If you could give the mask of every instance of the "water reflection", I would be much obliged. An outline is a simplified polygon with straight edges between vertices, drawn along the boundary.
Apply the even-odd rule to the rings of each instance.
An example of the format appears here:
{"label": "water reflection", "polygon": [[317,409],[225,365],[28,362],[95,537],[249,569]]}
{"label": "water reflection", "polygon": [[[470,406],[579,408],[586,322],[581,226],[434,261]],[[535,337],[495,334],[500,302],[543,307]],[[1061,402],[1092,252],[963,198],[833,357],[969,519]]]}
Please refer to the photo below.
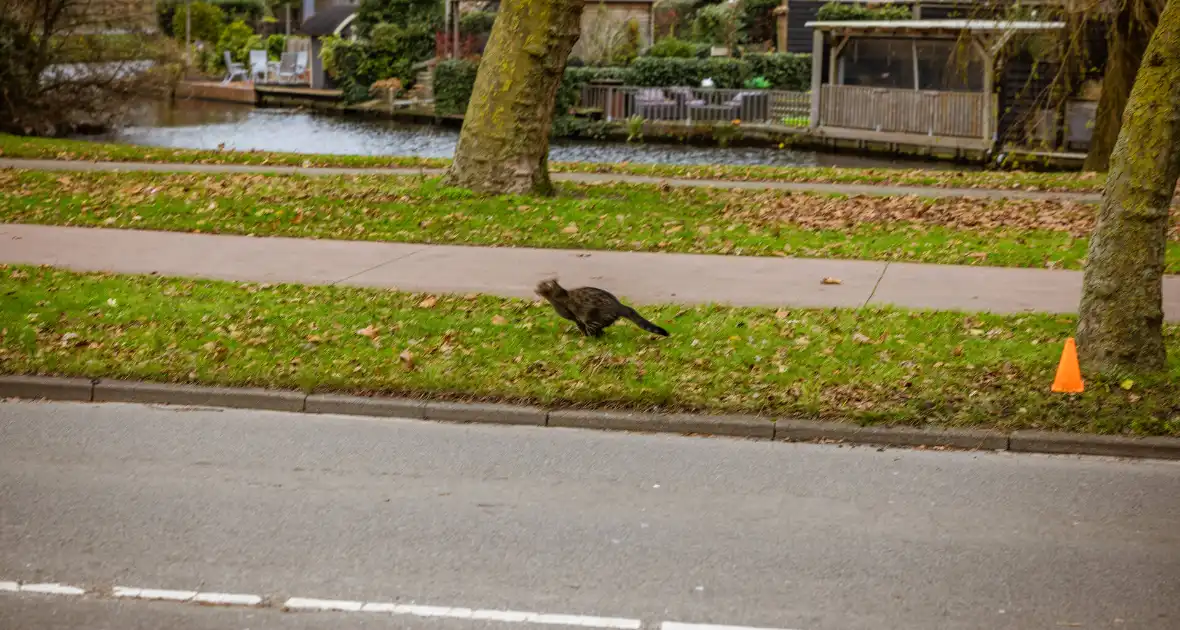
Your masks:
{"label": "water reflection", "polygon": [[[125,127],[96,139],[147,146],[199,149],[251,150],[348,155],[379,155],[451,158],[458,138],[458,129],[324,115],[294,109],[258,108],[246,105],[191,100],[142,102],[129,109]],[[862,157],[773,148],[725,148],[676,144],[603,142],[563,140],[552,143],[550,160],[614,163],[621,162],[677,164],[868,166],[910,168],[961,168],[950,164]]]}

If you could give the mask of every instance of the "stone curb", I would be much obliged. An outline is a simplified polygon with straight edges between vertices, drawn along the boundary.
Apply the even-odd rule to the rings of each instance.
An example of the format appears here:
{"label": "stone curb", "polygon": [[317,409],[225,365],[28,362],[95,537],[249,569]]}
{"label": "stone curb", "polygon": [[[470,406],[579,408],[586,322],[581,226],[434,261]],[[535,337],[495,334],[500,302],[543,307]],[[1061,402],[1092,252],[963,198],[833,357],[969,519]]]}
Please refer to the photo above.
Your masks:
{"label": "stone curb", "polygon": [[1035,431],[1016,431],[1010,437],[1009,450],[1016,452],[1097,455],[1102,456],[1180,460],[1180,439],[1161,437],[1145,437],[1137,438],[1103,435],[1089,435]]}
{"label": "stone curb", "polygon": [[750,438],[794,442],[832,442],[883,446],[930,447],[1034,453],[1089,455],[1131,458],[1180,460],[1180,438],[1160,437],[1133,437],[1025,431],[1006,433],[992,431],[895,427],[865,427],[835,422],[820,422],[735,415],[664,414],[583,410],[547,410],[535,407],[502,404],[437,402],[411,399],[322,394],[309,395],[291,391],[201,386],[112,380],[0,375],[0,398],[93,402],[120,402],[220,407],[377,417],[391,417],[448,422],[543,426],[642,432],[656,432]]}
{"label": "stone curb", "polygon": [[0,398],[23,398],[89,402],[93,400],[93,393],[94,383],[91,379],[27,376],[0,376]]}
{"label": "stone curb", "polygon": [[1009,446],[1009,435],[1000,432],[973,430],[903,427],[891,427],[861,426],[843,423],[793,420],[779,420],[776,424],[775,439],[787,441],[838,441],[852,443],[915,447],[916,446],[941,447],[975,450],[1007,450]]}
{"label": "stone curb", "polygon": [[303,412],[307,395],[296,392],[246,388],[211,387],[178,384],[167,384],[132,381],[100,380],[94,383],[93,402],[113,402],[182,405]]}
{"label": "stone curb", "polygon": [[426,401],[406,399],[378,398],[329,394],[314,394],[307,397],[303,411],[316,414],[333,414],[378,417],[398,417],[414,419],[425,419]]}
{"label": "stone curb", "polygon": [[548,413],[548,426],[559,427],[646,432],[666,432],[686,434],[697,434],[769,439],[773,439],[776,425],[767,419],[748,416],[717,416],[686,414],[658,414],[581,410],[555,410]]}

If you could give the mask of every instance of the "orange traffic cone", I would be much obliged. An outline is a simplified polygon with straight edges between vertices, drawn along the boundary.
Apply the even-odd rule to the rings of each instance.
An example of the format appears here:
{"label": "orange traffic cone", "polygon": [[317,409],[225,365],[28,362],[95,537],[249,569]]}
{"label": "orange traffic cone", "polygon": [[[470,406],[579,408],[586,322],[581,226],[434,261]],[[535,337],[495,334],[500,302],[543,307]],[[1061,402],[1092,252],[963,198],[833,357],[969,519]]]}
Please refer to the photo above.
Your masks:
{"label": "orange traffic cone", "polygon": [[1066,339],[1063,352],[1052,388],[1052,392],[1071,393],[1080,393],[1084,391],[1084,387],[1077,356],[1075,340],[1071,337]]}

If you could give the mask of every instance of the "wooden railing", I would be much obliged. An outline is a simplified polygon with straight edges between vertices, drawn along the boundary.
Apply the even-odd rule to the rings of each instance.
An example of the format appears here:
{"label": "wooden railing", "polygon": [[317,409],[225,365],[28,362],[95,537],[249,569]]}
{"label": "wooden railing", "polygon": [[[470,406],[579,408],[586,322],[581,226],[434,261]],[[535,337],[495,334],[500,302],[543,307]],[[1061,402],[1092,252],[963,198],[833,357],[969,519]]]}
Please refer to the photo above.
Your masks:
{"label": "wooden railing", "polygon": [[728,123],[735,120],[744,123],[792,127],[808,127],[811,97],[806,93],[772,90],[709,89],[682,87],[650,87],[587,85],[582,88],[580,104],[584,107],[601,109],[606,120],[616,121],[638,116],[647,121],[696,123]]}
{"label": "wooden railing", "polygon": [[899,133],[970,138],[982,138],[985,133],[984,104],[986,94],[979,92],[920,91],[856,86],[826,85],[821,88],[820,126]]}

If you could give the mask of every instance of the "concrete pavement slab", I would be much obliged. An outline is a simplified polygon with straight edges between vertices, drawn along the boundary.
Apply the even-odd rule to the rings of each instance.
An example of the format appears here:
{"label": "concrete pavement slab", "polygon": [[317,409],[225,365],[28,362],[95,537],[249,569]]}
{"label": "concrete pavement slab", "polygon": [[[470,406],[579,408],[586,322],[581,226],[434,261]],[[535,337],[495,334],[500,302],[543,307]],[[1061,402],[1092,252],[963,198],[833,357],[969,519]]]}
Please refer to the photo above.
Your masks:
{"label": "concrete pavement slab", "polygon": [[[605,288],[622,298],[636,303],[723,304],[738,306],[857,307],[865,304],[886,265],[879,262],[634,252],[589,251],[521,248],[489,248],[439,245],[349,278],[346,284],[373,287],[397,287],[404,290],[485,293],[510,297],[535,298],[534,286],[543,279],[557,276],[566,287],[589,285]],[[841,278],[841,285],[821,285],[825,277]]]}
{"label": "concrete pavement slab", "polygon": [[[532,299],[536,282],[556,275],[568,286],[591,285],[604,288],[635,304],[671,303],[777,307],[859,307],[870,304],[922,309],[944,309],[1009,313],[1026,312],[1073,313],[1080,299],[1082,272],[1072,271],[915,264],[865,261],[631,252],[454,246],[235,236],[8,224],[0,224],[0,263],[54,265],[77,270],[166,275],[238,281],[331,284],[430,292],[475,293]],[[1164,277],[1165,319],[1180,322],[1180,275]],[[829,277],[838,279],[840,284],[822,284]]]}
{"label": "concrete pavement slab", "polygon": [[421,245],[285,238],[257,238],[244,236],[125,230],[98,230],[90,228],[0,224],[0,263],[51,265],[82,271],[104,271],[117,273],[152,274],[253,282],[323,284],[338,282],[376,266],[419,251]]}

